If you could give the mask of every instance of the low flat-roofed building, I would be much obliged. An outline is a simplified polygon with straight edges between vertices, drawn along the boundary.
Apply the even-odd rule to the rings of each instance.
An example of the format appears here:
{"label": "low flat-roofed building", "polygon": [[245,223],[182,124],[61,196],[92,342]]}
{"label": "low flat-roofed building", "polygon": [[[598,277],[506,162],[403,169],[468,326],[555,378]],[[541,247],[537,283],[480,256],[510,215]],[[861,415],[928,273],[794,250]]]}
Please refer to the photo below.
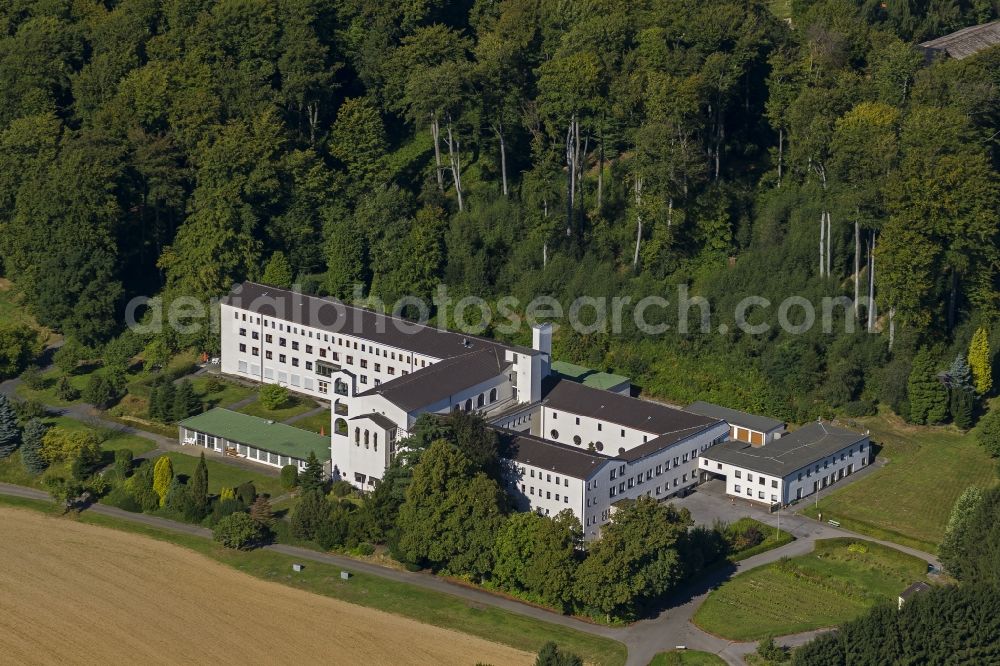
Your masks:
{"label": "low flat-roofed building", "polygon": [[564,361],[552,361],[551,366],[552,373],[558,377],[580,383],[589,387],[626,395],[631,395],[631,383],[630,378],[620,375],[596,370]]}
{"label": "low flat-roofed building", "polygon": [[910,585],[902,592],[898,595],[898,609],[901,609],[905,602],[906,602],[915,595],[930,590],[931,586],[927,583],[918,581]]}
{"label": "low flat-roofed building", "polygon": [[700,455],[701,478],[725,477],[727,494],[745,499],[768,504],[787,504],[812,494],[856,472],[871,462],[869,436],[826,423],[816,422],[805,426],[789,434],[760,446],[732,440],[713,446]]}
{"label": "low flat-roofed building", "polygon": [[701,415],[723,420],[730,424],[730,439],[758,446],[762,446],[774,439],[781,437],[784,432],[786,424],[778,420],[741,411],[702,401],[696,401],[684,409],[686,411]]}
{"label": "low flat-roofed building", "polygon": [[178,424],[179,440],[182,445],[195,445],[228,455],[279,468],[292,463],[302,470],[311,452],[329,469],[330,451],[330,438],[320,434],[258,417],[220,408],[216,408],[183,420]]}

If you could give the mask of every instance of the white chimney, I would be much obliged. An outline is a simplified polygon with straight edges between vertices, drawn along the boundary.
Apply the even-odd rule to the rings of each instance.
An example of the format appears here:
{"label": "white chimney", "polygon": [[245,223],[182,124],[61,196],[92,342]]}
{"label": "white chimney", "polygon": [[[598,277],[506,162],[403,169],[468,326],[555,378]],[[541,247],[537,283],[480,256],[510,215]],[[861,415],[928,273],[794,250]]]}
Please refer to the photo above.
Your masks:
{"label": "white chimney", "polygon": [[532,326],[533,342],[533,349],[551,357],[552,335],[552,325],[547,322],[542,324],[537,324]]}

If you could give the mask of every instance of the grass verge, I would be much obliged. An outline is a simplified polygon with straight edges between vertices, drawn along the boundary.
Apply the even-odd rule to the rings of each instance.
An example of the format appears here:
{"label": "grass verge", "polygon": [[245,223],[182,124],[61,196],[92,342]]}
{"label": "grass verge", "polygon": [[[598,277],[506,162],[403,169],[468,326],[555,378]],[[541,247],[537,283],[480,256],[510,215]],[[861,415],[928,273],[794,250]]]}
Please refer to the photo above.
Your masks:
{"label": "grass verge", "polygon": [[779,636],[833,626],[855,618],[880,600],[892,598],[914,581],[926,579],[927,563],[920,559],[875,543],[847,538],[818,540],[812,553],[766,565],[736,576],[711,593],[695,614],[694,623],[708,632],[733,640],[745,641],[756,640],[768,635]]}
{"label": "grass verge", "polygon": [[656,655],[648,666],[725,666],[726,662],[716,655],[711,653],[693,650],[685,650],[683,651],[675,651],[663,652]]}
{"label": "grass verge", "polygon": [[[204,538],[174,533],[160,528],[133,523],[119,518],[84,512],[77,518],[82,522],[127,531],[183,546],[255,577],[411,618],[424,623],[451,629],[533,652],[549,641],[554,641],[562,648],[580,655],[587,663],[612,665],[625,664],[626,648],[621,643],[490,607],[481,606],[449,595],[361,573],[354,574],[348,582],[340,578],[341,567],[309,562],[301,573],[292,574],[291,565],[297,558],[268,550],[245,552],[227,550]],[[47,502],[0,496],[0,505],[32,509],[53,515],[55,506]]]}
{"label": "grass verge", "polygon": [[821,511],[825,520],[834,519],[847,529],[933,553],[941,541],[954,502],[969,485],[989,487],[996,483],[995,464],[978,444],[973,433],[962,433],[952,427],[910,426],[894,415],[884,413],[858,422],[871,431],[871,440],[883,446],[878,458],[889,460],[888,464],[820,500],[818,508],[811,503],[802,513],[814,517]]}

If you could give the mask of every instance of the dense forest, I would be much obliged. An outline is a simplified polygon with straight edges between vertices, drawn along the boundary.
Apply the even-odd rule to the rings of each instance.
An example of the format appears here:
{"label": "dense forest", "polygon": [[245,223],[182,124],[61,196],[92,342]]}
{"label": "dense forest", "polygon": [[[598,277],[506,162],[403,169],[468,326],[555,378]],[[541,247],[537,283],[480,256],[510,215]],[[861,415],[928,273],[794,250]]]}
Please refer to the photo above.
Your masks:
{"label": "dense forest", "polygon": [[[405,0],[397,3],[366,0],[6,0],[0,4],[0,266],[40,322],[96,348],[121,332],[125,304],[136,295],[218,297],[243,278],[298,285],[311,292],[349,298],[357,282],[374,306],[411,294],[427,297],[443,282],[455,297],[516,298],[673,295],[678,284],[712,302],[712,331],[649,337],[628,326],[622,334],[558,332],[556,356],[629,375],[649,393],[680,401],[703,398],[800,422],[832,410],[864,415],[883,403],[918,422],[942,422],[983,393],[983,367],[961,368],[976,330],[984,365],[994,362],[1000,264],[997,189],[1000,51],[994,49],[962,61],[928,60],[914,44],[998,16],[992,0],[792,0],[790,21],[780,20],[762,0],[578,0]],[[862,297],[873,292],[879,316],[840,308],[834,332],[746,334],[729,324],[742,297]],[[218,346],[212,335],[166,332],[148,343],[169,349]],[[960,391],[950,398],[937,374],[944,370]]]}

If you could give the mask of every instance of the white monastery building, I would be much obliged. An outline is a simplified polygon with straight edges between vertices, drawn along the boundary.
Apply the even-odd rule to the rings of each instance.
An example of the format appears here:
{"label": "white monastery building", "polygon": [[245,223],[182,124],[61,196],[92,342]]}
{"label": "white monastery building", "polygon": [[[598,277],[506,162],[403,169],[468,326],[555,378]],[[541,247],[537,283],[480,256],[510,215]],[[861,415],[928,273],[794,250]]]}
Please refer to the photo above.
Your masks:
{"label": "white monastery building", "polygon": [[[224,373],[260,382],[274,383],[332,404],[330,454],[332,474],[365,491],[377,487],[399,446],[422,413],[445,414],[457,410],[478,413],[505,438],[511,452],[509,489],[524,509],[552,515],[568,508],[579,518],[588,538],[595,538],[619,501],[644,495],[663,500],[685,492],[699,482],[705,457],[729,439],[735,430],[725,418],[629,397],[627,387],[615,386],[616,392],[585,385],[552,370],[550,325],[534,326],[531,349],[427,326],[334,301],[249,282],[236,287],[221,304],[221,360]],[[771,426],[760,431],[761,440],[773,445],[777,431]]]}
{"label": "white monastery building", "polygon": [[761,446],[731,440],[702,454],[700,465],[705,476],[725,477],[727,494],[757,502],[785,505],[810,495],[864,468],[872,461],[869,436],[818,421]]}

